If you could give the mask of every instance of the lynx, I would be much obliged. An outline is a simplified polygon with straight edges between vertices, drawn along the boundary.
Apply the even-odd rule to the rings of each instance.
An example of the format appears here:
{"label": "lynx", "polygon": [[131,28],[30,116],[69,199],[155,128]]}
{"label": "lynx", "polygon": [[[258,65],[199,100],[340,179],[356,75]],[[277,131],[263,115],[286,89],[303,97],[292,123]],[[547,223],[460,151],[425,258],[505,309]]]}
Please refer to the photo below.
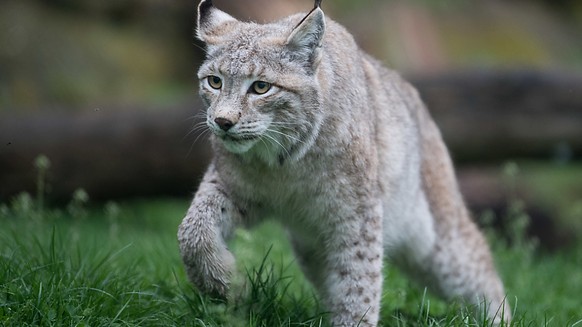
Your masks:
{"label": "lynx", "polygon": [[339,24],[325,17],[318,0],[310,13],[293,15],[273,23],[263,24],[239,21],[213,6],[211,0],[201,0],[198,9],[197,37],[206,44],[206,59],[199,69],[200,95],[207,108],[206,123],[210,131],[214,156],[178,232],[180,251],[189,278],[201,292],[226,298],[235,260],[225,244],[237,226],[251,226],[268,218],[278,220],[287,231],[296,256],[307,278],[318,292],[334,326],[378,325],[383,280],[382,271],[384,259],[398,266],[422,286],[447,299],[460,299],[473,304],[486,306],[488,318],[496,322],[509,321],[510,311],[504,300],[505,293],[485,239],[471,219],[458,188],[451,160],[440,133],[414,88],[399,76],[359,49],[351,35]]}

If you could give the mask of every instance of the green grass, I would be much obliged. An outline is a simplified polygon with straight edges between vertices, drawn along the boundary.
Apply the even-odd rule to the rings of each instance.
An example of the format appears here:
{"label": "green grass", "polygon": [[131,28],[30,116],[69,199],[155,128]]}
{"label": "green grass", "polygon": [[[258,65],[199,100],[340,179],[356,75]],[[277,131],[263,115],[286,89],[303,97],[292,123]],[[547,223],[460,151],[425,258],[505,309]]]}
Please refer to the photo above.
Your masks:
{"label": "green grass", "polygon": [[[89,209],[84,206],[85,198],[81,191],[68,207],[57,209],[45,209],[42,200],[23,195],[8,204],[0,205],[0,326],[326,326],[326,315],[293,259],[290,248],[280,228],[273,224],[265,224],[252,231],[238,231],[231,247],[236,256],[239,273],[235,278],[229,303],[221,303],[198,294],[186,279],[180,258],[175,234],[179,223],[188,206],[188,201],[168,199],[135,201],[119,205],[112,203]],[[552,254],[538,252],[526,238],[508,245],[489,232],[495,257],[507,287],[508,299],[515,311],[514,326],[582,326],[582,243]],[[386,266],[381,320],[384,326],[480,326],[487,325],[474,319],[468,309],[442,302],[412,284],[394,268]]]}
{"label": "green grass", "polygon": [[524,187],[529,190],[533,199],[539,202],[539,205],[546,208],[549,212],[554,212],[558,222],[574,230],[577,234],[582,233],[582,166],[580,163],[574,164],[554,164],[550,166],[539,162],[523,162],[519,164],[520,170],[520,174],[519,179],[523,180]]}

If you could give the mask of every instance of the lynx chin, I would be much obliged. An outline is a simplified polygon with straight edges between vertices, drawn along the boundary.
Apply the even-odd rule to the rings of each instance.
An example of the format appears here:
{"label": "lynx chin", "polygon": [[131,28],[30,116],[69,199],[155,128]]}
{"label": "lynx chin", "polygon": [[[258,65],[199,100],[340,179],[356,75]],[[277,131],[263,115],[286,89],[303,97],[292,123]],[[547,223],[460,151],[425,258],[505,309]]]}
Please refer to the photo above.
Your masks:
{"label": "lynx chin", "polygon": [[227,297],[235,260],[225,244],[237,226],[250,226],[268,218],[277,219],[287,231],[299,263],[329,312],[333,326],[378,325],[383,280],[382,269],[384,261],[397,265],[421,286],[447,299],[461,299],[468,303],[485,306],[489,320],[499,323],[510,319],[510,308],[505,302],[505,291],[496,270],[486,241],[471,219],[458,188],[451,160],[440,133],[414,88],[399,76],[362,51],[345,28],[325,16],[318,2],[309,14],[297,14],[269,24],[242,22],[215,8],[210,0],[199,3],[197,37],[206,43],[206,59],[199,69],[200,94],[207,108],[207,125],[210,130],[214,156],[178,232],[181,255],[189,278],[200,291],[220,297]]}

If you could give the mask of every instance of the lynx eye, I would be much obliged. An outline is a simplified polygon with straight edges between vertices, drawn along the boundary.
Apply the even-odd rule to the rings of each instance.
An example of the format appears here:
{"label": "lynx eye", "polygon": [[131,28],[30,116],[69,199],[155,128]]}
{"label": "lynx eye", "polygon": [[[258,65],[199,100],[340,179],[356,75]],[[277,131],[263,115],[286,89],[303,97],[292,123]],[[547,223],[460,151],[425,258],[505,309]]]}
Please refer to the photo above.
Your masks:
{"label": "lynx eye", "polygon": [[222,80],[217,76],[211,75],[213,76],[208,76],[207,79],[208,85],[214,89],[221,89],[222,85]]}
{"label": "lynx eye", "polygon": [[267,82],[261,81],[256,81],[252,84],[251,89],[251,90],[253,93],[260,94],[258,95],[264,94],[270,90],[271,88],[271,84]]}

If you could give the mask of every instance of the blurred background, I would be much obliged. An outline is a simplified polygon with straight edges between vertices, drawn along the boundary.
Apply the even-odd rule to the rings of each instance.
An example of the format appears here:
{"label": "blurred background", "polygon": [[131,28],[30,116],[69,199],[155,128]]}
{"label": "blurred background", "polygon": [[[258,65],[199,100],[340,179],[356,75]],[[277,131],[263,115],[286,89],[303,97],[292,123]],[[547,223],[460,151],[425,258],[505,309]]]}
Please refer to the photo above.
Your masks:
{"label": "blurred background", "polygon": [[[1,0],[0,5],[0,203],[7,202],[21,191],[35,192],[38,185],[34,159],[43,154],[51,161],[47,173],[47,199],[57,204],[70,198],[76,189],[83,188],[94,201],[173,196],[191,197],[211,155],[205,138],[192,130],[203,110],[198,100],[196,71],[203,57],[202,44],[192,38],[197,1],[133,0]],[[390,0],[324,0],[325,13],[351,30],[359,44],[367,51],[407,77],[417,87],[444,134],[458,169],[463,193],[478,219],[504,227],[512,211],[526,212],[530,220],[530,232],[549,250],[571,242],[582,229],[582,21],[582,2],[574,0]],[[214,0],[215,5],[240,19],[266,22],[312,8],[313,1],[267,0]]]}

